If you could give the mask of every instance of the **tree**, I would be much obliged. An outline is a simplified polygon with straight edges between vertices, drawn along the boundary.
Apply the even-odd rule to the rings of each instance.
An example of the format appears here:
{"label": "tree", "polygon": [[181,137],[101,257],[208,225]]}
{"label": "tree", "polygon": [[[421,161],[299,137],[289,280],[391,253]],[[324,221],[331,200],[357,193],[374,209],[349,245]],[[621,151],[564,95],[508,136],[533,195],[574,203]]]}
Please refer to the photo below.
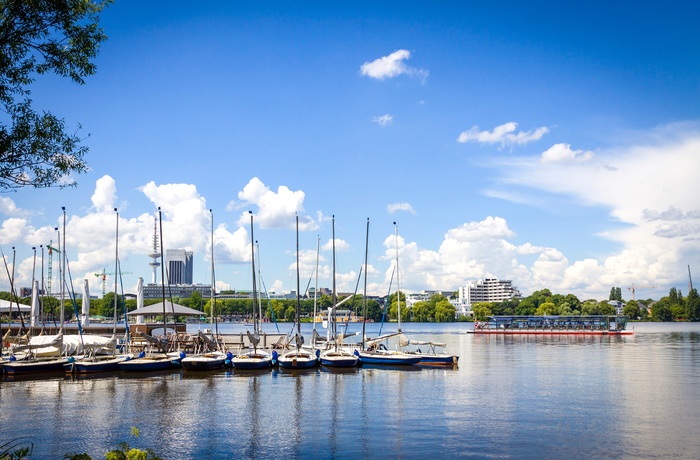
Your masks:
{"label": "tree", "polygon": [[611,290],[609,297],[609,300],[615,300],[622,301],[622,295],[621,288],[619,287],[612,287]]}
{"label": "tree", "polygon": [[488,302],[477,302],[472,305],[471,309],[475,320],[482,321],[487,321],[488,317],[492,315]]}
{"label": "tree", "polygon": [[693,288],[688,294],[685,300],[686,304],[686,319],[690,321],[696,321],[700,320],[700,297],[698,293],[697,289]]}
{"label": "tree", "polygon": [[66,132],[65,122],[49,112],[38,113],[32,108],[31,92],[28,88],[34,81],[36,76],[52,72],[62,77],[69,77],[74,83],[85,84],[84,78],[95,73],[96,65],[90,61],[96,57],[100,45],[107,37],[99,26],[99,14],[112,0],[94,2],[90,0],[32,1],[0,0],[0,102],[4,115],[0,124],[0,189],[8,190],[25,187],[75,186],[75,181],[64,179],[72,173],[86,173],[87,165],[83,158],[88,151],[77,135]]}
{"label": "tree", "polygon": [[640,309],[638,303],[634,300],[629,300],[623,309],[623,314],[632,320],[639,318],[640,314]]}
{"label": "tree", "polygon": [[446,299],[445,299],[438,302],[435,307],[434,318],[436,322],[451,322],[455,320],[456,312],[456,308]]}
{"label": "tree", "polygon": [[670,303],[668,297],[664,297],[657,302],[652,305],[652,320],[657,321],[672,321],[672,312],[670,307]]}

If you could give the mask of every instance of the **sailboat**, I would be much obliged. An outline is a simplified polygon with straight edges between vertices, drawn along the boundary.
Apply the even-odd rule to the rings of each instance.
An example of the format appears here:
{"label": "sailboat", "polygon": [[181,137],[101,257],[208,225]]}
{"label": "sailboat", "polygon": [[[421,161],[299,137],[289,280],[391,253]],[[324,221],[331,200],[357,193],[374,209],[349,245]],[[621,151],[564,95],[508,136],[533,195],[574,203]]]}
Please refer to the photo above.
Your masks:
{"label": "sailboat", "polygon": [[[165,267],[163,259],[162,218],[160,207],[158,209],[158,218],[160,226],[161,243],[160,247],[161,271],[161,283],[163,303],[163,338],[153,337],[142,332],[141,335],[149,344],[149,354],[142,350],[137,358],[124,361],[118,364],[119,370],[130,372],[149,372],[154,371],[167,370],[179,365],[182,355],[177,353],[167,353],[169,342],[167,336],[167,319],[165,289]],[[151,354],[152,348],[157,348],[159,353],[155,354]]]}
{"label": "sailboat", "polygon": [[[230,353],[226,354],[222,352],[216,338],[209,338],[203,331],[198,331],[198,336],[201,343],[208,349],[204,352],[193,356],[186,356],[180,361],[184,371],[215,370],[223,368],[233,357]],[[214,253],[214,222],[212,210],[210,208],[211,220],[211,267],[212,283],[210,293],[210,315],[211,331],[214,331],[215,299],[215,276]]]}
{"label": "sailboat", "polygon": [[342,346],[343,336],[337,333],[337,306],[338,308],[336,289],[336,265],[335,244],[334,215],[332,221],[332,244],[333,249],[332,253],[333,263],[333,280],[332,305],[333,313],[331,316],[329,308],[329,329],[331,332],[331,339],[327,344],[328,348],[321,353],[321,364],[330,367],[353,367],[357,365],[359,361],[359,357]]}
{"label": "sailboat", "polygon": [[[66,262],[65,239],[66,217],[65,207],[62,207],[63,215],[63,249],[61,263],[61,284],[60,317],[61,323],[59,331],[55,336],[40,336],[30,338],[26,345],[20,345],[12,348],[10,358],[3,366],[3,372],[8,375],[17,375],[45,373],[63,372],[63,367],[68,361],[68,357],[64,354],[65,316],[64,304],[65,294],[65,272]],[[17,352],[24,352],[24,359],[17,359]],[[59,235],[59,247],[61,243]]]}
{"label": "sailboat", "polygon": [[[399,347],[418,346],[425,346],[425,350],[420,348],[404,351],[405,353],[413,356],[420,357],[420,365],[458,365],[459,356],[453,354],[437,351],[437,348],[445,348],[446,344],[437,342],[408,339],[402,334],[399,335]],[[397,286],[399,281],[398,272],[398,231],[396,222],[394,221],[396,246]],[[399,300],[399,330],[400,332],[400,297]],[[399,295],[398,288],[397,289],[397,295]]]}
{"label": "sailboat", "polygon": [[296,269],[297,281],[295,325],[297,330],[295,337],[295,350],[287,352],[278,357],[278,362],[279,366],[284,368],[305,369],[315,367],[318,363],[318,350],[314,353],[310,351],[301,349],[305,339],[301,334],[300,318],[301,310],[299,271],[299,220],[297,214],[296,219]]}
{"label": "sailboat", "polygon": [[[108,354],[100,354],[100,351],[104,350],[105,346],[86,346],[87,350],[86,356],[82,359],[77,360],[69,358],[69,362],[63,366],[67,373],[76,373],[80,374],[102,372],[118,371],[119,367],[119,363],[130,359],[129,355],[121,354],[117,354],[117,341],[118,305],[118,276],[115,275],[113,322],[114,325],[113,334],[110,340],[110,349]],[[117,208],[114,208],[116,215],[115,274],[119,274],[119,254],[118,250],[119,234],[119,214]],[[89,294],[86,281],[85,293],[83,302],[89,302]],[[85,315],[85,318],[89,318],[89,308]]]}
{"label": "sailboat", "polygon": [[[362,349],[357,351],[357,353],[362,364],[395,365],[410,365],[417,364],[421,361],[421,357],[395,350],[388,349],[384,343],[389,338],[402,335],[401,326],[401,311],[400,294],[398,279],[398,236],[396,233],[397,245],[396,269],[397,277],[397,295],[398,317],[398,325],[397,332],[378,337],[371,340],[366,339],[364,335],[364,323],[363,326],[363,334]],[[365,292],[366,290],[366,269],[365,271]],[[366,227],[369,231],[369,219]],[[365,293],[365,311],[366,309],[366,291]]]}
{"label": "sailboat", "polygon": [[234,369],[247,370],[252,370],[269,368],[272,363],[272,356],[267,352],[263,350],[258,350],[257,346],[260,340],[258,328],[258,320],[256,312],[256,301],[257,297],[256,286],[255,263],[255,252],[253,228],[253,216],[252,211],[249,211],[250,217],[251,243],[252,288],[253,298],[252,304],[253,306],[253,333],[246,331],[248,339],[252,348],[232,358],[231,361]]}

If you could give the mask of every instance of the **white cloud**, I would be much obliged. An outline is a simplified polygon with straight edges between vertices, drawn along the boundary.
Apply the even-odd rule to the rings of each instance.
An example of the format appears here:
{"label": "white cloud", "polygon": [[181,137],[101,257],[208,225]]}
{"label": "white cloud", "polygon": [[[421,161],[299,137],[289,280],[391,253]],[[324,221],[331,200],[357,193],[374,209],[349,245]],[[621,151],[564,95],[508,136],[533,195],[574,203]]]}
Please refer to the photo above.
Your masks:
{"label": "white cloud", "polygon": [[[335,246],[336,252],[341,252],[349,250],[350,246],[348,242],[342,239],[336,238],[335,241]],[[321,249],[325,251],[332,251],[333,247],[333,239],[329,239],[328,241],[321,246]]]}
{"label": "white cloud", "polygon": [[[254,223],[262,228],[295,228],[295,215],[300,214],[299,226],[300,232],[318,229],[317,221],[304,213],[303,203],[306,194],[301,190],[293,191],[283,185],[279,186],[276,193],[271,190],[259,178],[254,176],[237,196],[242,202],[257,206],[258,212],[254,214]],[[239,225],[249,225],[250,219],[248,212],[242,213],[239,221]]]}
{"label": "white cloud", "polygon": [[390,114],[386,114],[381,116],[376,116],[372,118],[372,122],[373,122],[381,126],[386,126],[392,123],[393,121],[393,116]]}
{"label": "white cloud", "polygon": [[572,150],[570,144],[560,143],[554,145],[541,154],[541,162],[579,161],[588,161],[594,157],[594,153],[590,151],[576,150]]}
{"label": "white cloud", "polygon": [[113,178],[107,175],[106,175],[96,181],[95,191],[91,198],[94,206],[98,211],[111,211],[113,208],[116,201],[116,184]]}
{"label": "white cloud", "polygon": [[20,214],[24,211],[17,207],[13,200],[8,197],[0,197],[0,212],[4,215],[11,216],[15,216]]}
{"label": "white cloud", "polygon": [[389,214],[393,214],[397,212],[402,211],[408,212],[412,214],[416,214],[416,212],[410,204],[405,202],[399,202],[395,203],[388,204],[386,208]]}
{"label": "white cloud", "polygon": [[381,80],[398,76],[404,74],[411,76],[419,76],[424,82],[427,77],[429,72],[427,70],[414,68],[408,66],[403,62],[411,57],[411,51],[400,49],[387,56],[382,57],[370,62],[366,62],[361,66],[360,73],[362,75]]}
{"label": "white cloud", "polygon": [[534,130],[515,132],[517,128],[518,124],[514,122],[509,122],[496,127],[491,131],[480,131],[478,126],[474,126],[470,129],[461,133],[457,140],[460,143],[474,142],[482,144],[500,144],[502,147],[510,145],[523,145],[540,139],[550,130],[546,127],[540,127]]}

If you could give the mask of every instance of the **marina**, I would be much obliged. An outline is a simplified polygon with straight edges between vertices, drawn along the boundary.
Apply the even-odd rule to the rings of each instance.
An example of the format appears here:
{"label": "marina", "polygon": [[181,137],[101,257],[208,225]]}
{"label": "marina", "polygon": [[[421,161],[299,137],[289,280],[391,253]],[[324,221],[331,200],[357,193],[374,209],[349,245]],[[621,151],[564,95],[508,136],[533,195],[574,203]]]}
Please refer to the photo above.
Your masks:
{"label": "marina", "polygon": [[[34,444],[33,458],[61,458],[68,452],[86,452],[96,459],[125,440],[135,447],[152,449],[164,459],[203,458],[367,458],[386,457],[423,458],[427,455],[474,458],[666,458],[695,459],[700,457],[700,442],[683,428],[700,424],[700,413],[689,408],[700,407],[696,383],[700,377],[700,323],[635,323],[635,336],[484,336],[465,333],[472,324],[405,323],[404,330],[417,339],[442,343],[460,356],[460,366],[418,366],[331,368],[321,366],[309,370],[268,369],[257,371],[226,369],[193,373],[178,369],[144,373],[119,372],[96,375],[20,376],[0,382],[0,419],[5,440],[24,436]],[[129,436],[132,426],[141,431],[138,439]],[[224,333],[238,333],[232,324]],[[302,334],[310,333],[308,324],[302,326]],[[375,324],[368,333],[377,335]]]}

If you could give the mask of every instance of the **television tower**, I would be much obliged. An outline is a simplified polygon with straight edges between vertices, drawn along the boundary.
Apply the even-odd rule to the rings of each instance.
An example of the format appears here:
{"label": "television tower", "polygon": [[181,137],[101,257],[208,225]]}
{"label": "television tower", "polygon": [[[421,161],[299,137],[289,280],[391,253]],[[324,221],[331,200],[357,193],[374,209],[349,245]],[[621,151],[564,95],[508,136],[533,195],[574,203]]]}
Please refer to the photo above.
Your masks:
{"label": "television tower", "polygon": [[151,284],[157,284],[156,280],[157,268],[161,265],[159,261],[160,257],[159,244],[157,229],[157,224],[158,220],[154,212],[154,226],[153,243],[152,252],[148,255],[152,260],[149,264],[150,267],[152,267],[152,279]]}

